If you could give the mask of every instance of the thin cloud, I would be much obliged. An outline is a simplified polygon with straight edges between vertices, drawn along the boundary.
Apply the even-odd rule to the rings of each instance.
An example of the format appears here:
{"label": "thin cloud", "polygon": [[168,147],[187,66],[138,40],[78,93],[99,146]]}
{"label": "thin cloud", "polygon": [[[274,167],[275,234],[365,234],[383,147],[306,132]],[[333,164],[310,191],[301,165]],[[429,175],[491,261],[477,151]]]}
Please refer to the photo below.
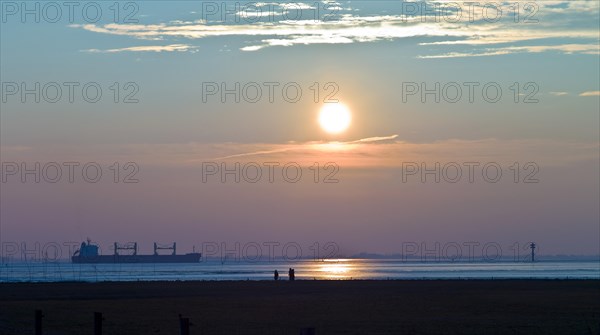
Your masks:
{"label": "thin cloud", "polygon": [[399,136],[397,135],[390,135],[392,136],[375,137],[371,137],[357,140],[349,142],[345,142],[349,144],[356,143],[364,143],[375,142],[391,140],[395,139]]}
{"label": "thin cloud", "polygon": [[600,91],[587,91],[579,94],[579,96],[585,97],[594,96],[600,96]]}
{"label": "thin cloud", "polygon": [[280,153],[296,149],[296,148],[291,147],[289,148],[278,149],[272,150],[267,150],[251,152],[246,153],[236,154],[222,157],[212,158],[215,160],[222,160],[239,157],[253,156],[256,155],[266,155],[276,153]]}
{"label": "thin cloud", "polygon": [[578,44],[564,44],[560,45],[530,46],[523,46],[515,47],[511,46],[507,47],[492,48],[488,48],[477,51],[464,53],[462,52],[453,52],[437,55],[418,56],[418,58],[428,59],[443,58],[472,57],[493,56],[520,53],[538,53],[551,51],[560,52],[567,54],[579,53],[582,54],[599,55],[600,51],[598,45]]}
{"label": "thin cloud", "polygon": [[295,144],[289,144],[289,146],[284,148],[269,150],[265,150],[243,153],[214,158],[214,160],[222,160],[241,157],[260,155],[266,155],[276,153],[280,153],[289,151],[294,150],[301,150],[309,148],[313,148],[321,146],[335,146],[340,147],[344,145],[363,143],[371,143],[392,140],[398,137],[398,135],[390,135],[392,136],[374,137],[370,137],[352,141],[344,142],[314,142]]}
{"label": "thin cloud", "polygon": [[132,52],[175,52],[173,51],[183,52],[192,50],[196,50],[198,48],[193,46],[184,44],[171,44],[173,45],[157,46],[140,46],[130,47],[111,49],[99,50],[101,49],[92,49],[82,50],[83,52],[96,53],[109,53]]}

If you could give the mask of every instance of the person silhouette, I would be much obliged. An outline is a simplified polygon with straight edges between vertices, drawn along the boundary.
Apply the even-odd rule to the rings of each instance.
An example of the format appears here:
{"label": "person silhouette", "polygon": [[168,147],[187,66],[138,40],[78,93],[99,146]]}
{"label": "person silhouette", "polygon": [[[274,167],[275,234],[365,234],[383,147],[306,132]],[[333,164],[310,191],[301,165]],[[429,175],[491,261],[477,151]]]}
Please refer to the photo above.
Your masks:
{"label": "person silhouette", "polygon": [[295,279],[295,270],[292,268],[290,268],[289,271],[289,279],[290,281],[294,281]]}
{"label": "person silhouette", "polygon": [[274,280],[276,280],[276,282],[279,278],[279,274],[277,270],[275,270],[274,273]]}

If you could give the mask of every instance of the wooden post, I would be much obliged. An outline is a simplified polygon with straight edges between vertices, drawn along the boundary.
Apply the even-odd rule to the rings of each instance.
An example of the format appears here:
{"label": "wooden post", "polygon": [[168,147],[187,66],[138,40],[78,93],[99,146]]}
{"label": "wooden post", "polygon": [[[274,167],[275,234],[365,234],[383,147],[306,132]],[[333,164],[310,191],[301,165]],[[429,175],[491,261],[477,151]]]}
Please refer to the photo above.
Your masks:
{"label": "wooden post", "polygon": [[189,318],[180,318],[180,335],[190,335],[190,325]]}
{"label": "wooden post", "polygon": [[94,335],[102,335],[102,327],[103,317],[101,312],[94,312]]}
{"label": "wooden post", "polygon": [[301,328],[300,333],[300,335],[316,335],[316,329],[312,327],[308,327],[310,328]]}
{"label": "wooden post", "polygon": [[41,310],[35,310],[35,335],[42,335],[42,319],[44,315],[43,314]]}

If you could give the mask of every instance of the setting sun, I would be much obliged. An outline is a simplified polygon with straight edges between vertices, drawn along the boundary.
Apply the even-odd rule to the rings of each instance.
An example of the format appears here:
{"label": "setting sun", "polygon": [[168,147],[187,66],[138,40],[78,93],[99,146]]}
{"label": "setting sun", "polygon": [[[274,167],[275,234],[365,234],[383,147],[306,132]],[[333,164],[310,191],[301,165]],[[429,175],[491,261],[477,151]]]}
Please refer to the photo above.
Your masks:
{"label": "setting sun", "polygon": [[342,132],[348,128],[351,122],[351,114],[349,110],[345,105],[338,103],[328,103],[323,106],[320,112],[319,117],[319,123],[324,130],[329,133],[336,134]]}

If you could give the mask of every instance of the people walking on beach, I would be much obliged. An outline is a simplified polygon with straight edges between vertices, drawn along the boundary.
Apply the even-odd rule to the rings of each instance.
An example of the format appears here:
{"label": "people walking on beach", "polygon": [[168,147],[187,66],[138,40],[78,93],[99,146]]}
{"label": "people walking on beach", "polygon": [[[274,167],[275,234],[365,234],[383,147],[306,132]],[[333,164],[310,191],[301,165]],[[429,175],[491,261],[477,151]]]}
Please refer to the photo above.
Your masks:
{"label": "people walking on beach", "polygon": [[290,281],[294,281],[295,279],[295,270],[293,268],[289,268],[288,275],[289,275],[289,279]]}
{"label": "people walking on beach", "polygon": [[277,270],[275,270],[274,273],[274,279],[276,282],[279,278],[279,274]]}

